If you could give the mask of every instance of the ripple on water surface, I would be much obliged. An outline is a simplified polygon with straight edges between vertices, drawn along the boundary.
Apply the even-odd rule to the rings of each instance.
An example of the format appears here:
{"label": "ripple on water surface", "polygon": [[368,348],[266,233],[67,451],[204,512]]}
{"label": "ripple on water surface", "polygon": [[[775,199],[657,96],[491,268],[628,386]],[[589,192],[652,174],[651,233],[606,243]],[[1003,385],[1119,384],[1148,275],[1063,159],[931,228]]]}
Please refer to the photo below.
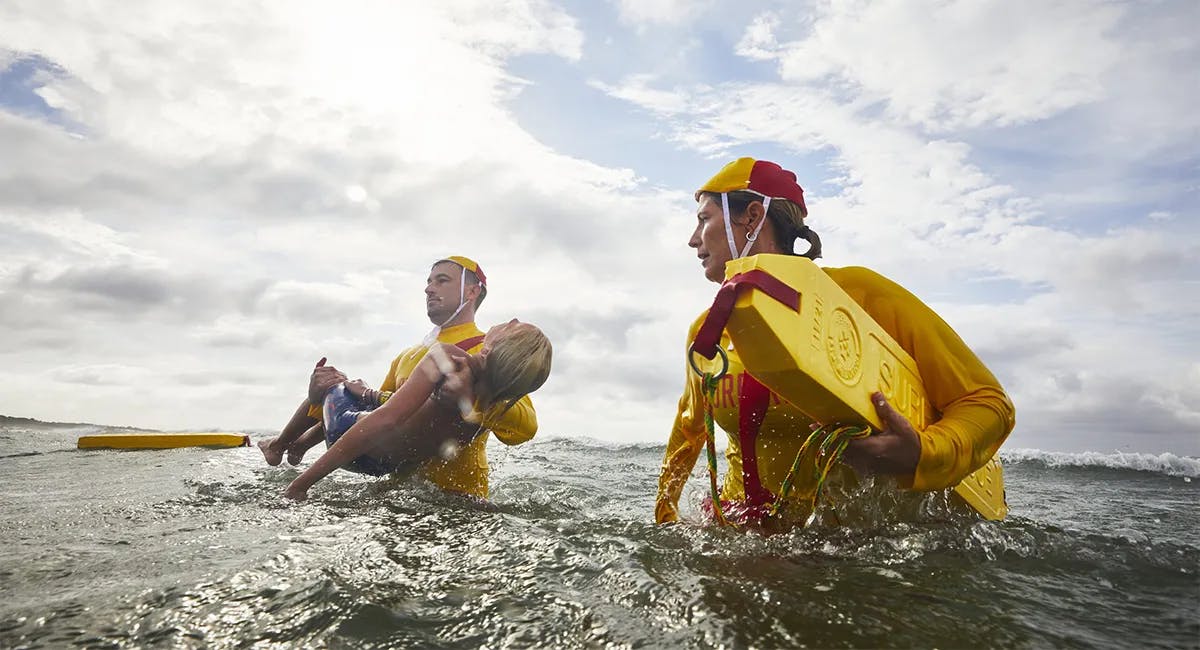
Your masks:
{"label": "ripple on water surface", "polygon": [[[451,497],[415,483],[395,486],[342,473],[317,487],[309,504],[289,505],[278,496],[296,470],[263,467],[255,450],[120,453],[43,451],[4,460],[9,481],[2,485],[3,586],[10,596],[0,607],[0,646],[227,647],[231,646],[476,647],[877,647],[942,646],[1187,647],[1200,637],[1197,609],[1199,551],[1194,539],[1197,486],[1169,476],[1101,476],[1024,465],[1009,475],[1015,515],[1001,524],[932,516],[909,521],[802,530],[769,538],[689,525],[656,526],[649,522],[661,448],[590,446],[557,440],[497,453],[492,505]],[[1138,494],[1140,515],[1109,505],[1120,495]],[[684,510],[693,513],[702,490],[691,490]],[[1103,492],[1096,499],[1080,497],[1079,486]]]}

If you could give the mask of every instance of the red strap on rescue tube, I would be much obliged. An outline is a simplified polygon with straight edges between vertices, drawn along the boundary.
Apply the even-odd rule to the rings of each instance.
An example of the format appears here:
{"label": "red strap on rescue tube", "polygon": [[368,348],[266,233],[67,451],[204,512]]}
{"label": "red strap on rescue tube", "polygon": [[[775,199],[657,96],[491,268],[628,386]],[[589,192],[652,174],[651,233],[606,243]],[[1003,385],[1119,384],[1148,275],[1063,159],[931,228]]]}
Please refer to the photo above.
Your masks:
{"label": "red strap on rescue tube", "polygon": [[753,287],[794,310],[799,310],[799,295],[798,291],[760,269],[755,269],[736,275],[726,280],[716,294],[714,301],[691,346],[691,352],[700,354],[708,359],[713,359],[717,352],[723,330],[728,321],[738,294],[743,287]]}
{"label": "red strap on rescue tube", "polygon": [[739,377],[739,439],[742,455],[742,468],[743,486],[748,506],[761,506],[771,503],[774,499],[772,493],[762,486],[759,476],[757,461],[756,439],[767,412],[771,392],[748,373],[743,372]]}
{"label": "red strap on rescue tube", "polygon": [[[731,315],[733,306],[740,291],[745,287],[751,287],[759,290],[793,310],[799,310],[799,292],[761,269],[753,269],[727,279],[718,291],[713,303],[692,344],[690,353],[698,353],[709,359],[714,358],[719,350],[721,335]],[[745,371],[739,387],[739,441],[742,452],[743,487],[748,505],[753,509],[771,503],[775,497],[761,485],[757,463],[756,439],[769,405],[770,391]]]}
{"label": "red strap on rescue tube", "polygon": [[455,345],[467,353],[470,349],[481,343],[485,337],[484,335],[477,336],[462,340],[455,344]]}

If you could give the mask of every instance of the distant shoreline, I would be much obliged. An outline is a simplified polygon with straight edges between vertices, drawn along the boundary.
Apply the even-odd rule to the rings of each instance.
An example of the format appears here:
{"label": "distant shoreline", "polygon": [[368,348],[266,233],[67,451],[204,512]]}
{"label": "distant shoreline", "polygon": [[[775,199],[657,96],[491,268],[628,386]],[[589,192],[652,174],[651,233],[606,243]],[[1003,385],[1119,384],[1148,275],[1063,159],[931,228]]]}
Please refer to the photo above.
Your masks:
{"label": "distant shoreline", "polygon": [[151,431],[150,429],[146,429],[134,427],[75,422],[49,422],[31,418],[0,415],[0,426],[13,425],[19,425],[48,428],[51,427],[99,427],[107,429],[137,431]]}

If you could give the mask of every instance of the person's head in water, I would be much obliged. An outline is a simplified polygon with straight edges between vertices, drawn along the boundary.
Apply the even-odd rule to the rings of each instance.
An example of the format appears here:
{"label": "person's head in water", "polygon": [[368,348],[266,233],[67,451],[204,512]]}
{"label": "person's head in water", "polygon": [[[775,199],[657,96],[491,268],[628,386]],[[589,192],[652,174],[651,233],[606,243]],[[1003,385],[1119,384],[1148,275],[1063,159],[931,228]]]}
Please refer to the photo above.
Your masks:
{"label": "person's head in water", "polygon": [[514,320],[494,326],[486,334],[480,351],[477,356],[477,395],[481,409],[485,410],[497,404],[503,404],[506,409],[522,397],[540,388],[548,378],[551,369],[552,345],[543,332],[534,325]]}
{"label": "person's head in water", "polygon": [[445,327],[474,321],[476,311],[487,294],[486,278],[480,266],[474,261],[462,256],[450,256],[434,263],[430,271],[425,290],[427,314],[431,322],[437,327]]}
{"label": "person's head in water", "polygon": [[[752,254],[769,253],[800,255],[814,259],[821,256],[820,238],[803,223],[807,213],[802,191],[794,174],[771,162],[741,158],[726,165],[696,192],[697,208],[697,224],[687,244],[697,250],[706,277],[713,282],[723,282],[726,262]],[[802,253],[795,253],[796,242],[801,239],[806,240],[810,246]]]}

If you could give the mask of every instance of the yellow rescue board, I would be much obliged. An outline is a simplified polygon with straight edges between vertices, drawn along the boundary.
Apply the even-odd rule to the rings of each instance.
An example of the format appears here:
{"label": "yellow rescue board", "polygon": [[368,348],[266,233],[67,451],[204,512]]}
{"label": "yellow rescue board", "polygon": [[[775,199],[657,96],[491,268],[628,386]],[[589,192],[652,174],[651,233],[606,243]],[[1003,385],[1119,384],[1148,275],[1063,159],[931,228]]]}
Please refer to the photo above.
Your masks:
{"label": "yellow rescue board", "polygon": [[[762,254],[730,261],[726,267],[726,278],[758,268],[800,292],[798,312],[759,291],[740,291],[726,329],[747,371],[768,388],[818,422],[870,425],[877,430],[883,428],[869,396],[877,390],[920,431],[927,427],[935,417],[916,366],[910,355],[816,264],[804,257]],[[1007,515],[1002,468],[996,456],[953,488],[955,493],[988,520],[1001,520]]]}
{"label": "yellow rescue board", "polygon": [[162,449],[192,447],[218,447],[222,448],[250,446],[249,435],[233,433],[132,433],[130,434],[106,434],[83,436],[78,439],[77,448],[82,449]]}

